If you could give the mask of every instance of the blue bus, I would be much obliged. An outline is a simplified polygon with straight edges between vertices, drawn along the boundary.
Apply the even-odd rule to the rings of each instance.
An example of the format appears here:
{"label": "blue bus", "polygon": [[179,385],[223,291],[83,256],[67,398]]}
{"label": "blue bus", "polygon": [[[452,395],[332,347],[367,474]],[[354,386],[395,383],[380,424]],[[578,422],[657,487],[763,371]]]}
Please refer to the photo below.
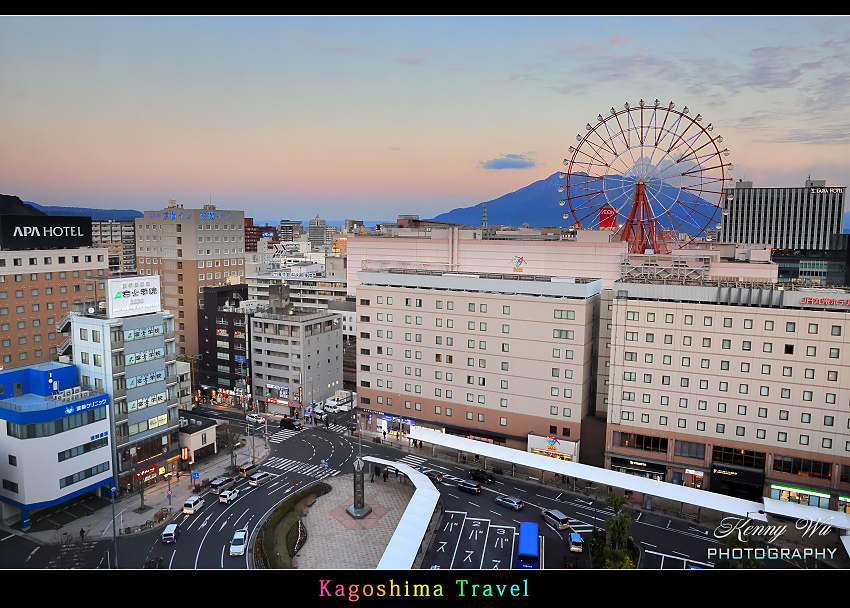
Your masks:
{"label": "blue bus", "polygon": [[516,567],[522,569],[539,569],[539,528],[537,523],[527,522],[521,522],[519,528],[519,535],[518,548],[516,562]]}

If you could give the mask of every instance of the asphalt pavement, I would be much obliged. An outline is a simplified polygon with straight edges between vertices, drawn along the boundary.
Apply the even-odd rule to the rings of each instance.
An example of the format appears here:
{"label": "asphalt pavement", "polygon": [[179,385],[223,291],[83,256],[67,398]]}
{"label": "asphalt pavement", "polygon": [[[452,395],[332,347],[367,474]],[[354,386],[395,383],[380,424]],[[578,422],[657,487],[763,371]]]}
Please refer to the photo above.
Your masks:
{"label": "asphalt pavement", "polygon": [[[375,502],[381,507],[383,514],[380,522],[370,522],[374,528],[370,534],[359,534],[348,516],[337,517],[340,506],[348,501],[350,477],[346,475],[326,481],[342,490],[323,497],[312,507],[307,517],[311,527],[311,541],[300,553],[299,568],[375,568],[410,498],[412,486],[398,483],[376,484],[367,490],[367,502],[371,490]],[[179,513],[185,500],[194,494],[190,477],[184,474],[179,481],[162,481],[144,489],[144,509],[138,493],[116,499],[114,507],[116,530],[119,536],[143,533],[162,528]],[[91,543],[113,539],[113,509],[110,499],[92,497],[76,513],[82,513],[79,517],[59,519],[40,524],[28,532],[0,524],[0,530],[45,545],[68,545],[80,542]],[[633,497],[627,505],[633,517],[650,518],[662,525],[690,526],[698,523],[682,512],[681,505],[653,497],[651,509],[638,497]],[[835,559],[822,560],[829,567],[845,568],[849,566],[846,554],[833,535],[804,538],[792,526],[775,545],[792,547],[837,548]],[[225,474],[231,466],[230,454],[224,449],[192,466],[194,471],[199,473],[199,480],[212,480]],[[398,449],[401,458],[406,452],[433,459],[431,446],[413,447],[405,438],[395,439],[391,436],[383,439],[385,444]],[[270,455],[266,440],[254,440],[254,460],[259,464]],[[718,526],[723,514],[702,512],[698,524],[709,529]],[[241,465],[252,460],[251,440],[236,449],[236,464]],[[589,495],[604,501],[608,488],[579,489],[577,495]],[[364,431],[362,441],[370,442],[381,433]],[[223,411],[243,413],[241,409],[218,407]],[[165,514],[161,521],[157,514],[161,512]],[[359,542],[351,542],[355,535]]]}

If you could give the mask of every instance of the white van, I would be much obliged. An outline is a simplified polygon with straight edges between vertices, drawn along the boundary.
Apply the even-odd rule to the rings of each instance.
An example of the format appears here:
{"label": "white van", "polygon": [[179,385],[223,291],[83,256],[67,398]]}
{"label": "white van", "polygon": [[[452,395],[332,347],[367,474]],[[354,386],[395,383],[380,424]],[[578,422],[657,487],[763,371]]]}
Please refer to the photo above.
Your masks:
{"label": "white van", "polygon": [[258,472],[251,476],[248,481],[248,484],[256,487],[265,483],[271,479],[271,475],[266,472]]}
{"label": "white van", "polygon": [[202,508],[205,503],[203,498],[196,496],[192,496],[184,502],[183,509],[183,514],[193,514]]}
{"label": "white van", "polygon": [[556,530],[564,530],[570,527],[570,519],[558,510],[552,509],[547,509],[542,511],[541,515],[544,521]]}
{"label": "white van", "polygon": [[258,471],[259,465],[250,463],[246,463],[238,468],[238,475],[241,477],[249,477]]}

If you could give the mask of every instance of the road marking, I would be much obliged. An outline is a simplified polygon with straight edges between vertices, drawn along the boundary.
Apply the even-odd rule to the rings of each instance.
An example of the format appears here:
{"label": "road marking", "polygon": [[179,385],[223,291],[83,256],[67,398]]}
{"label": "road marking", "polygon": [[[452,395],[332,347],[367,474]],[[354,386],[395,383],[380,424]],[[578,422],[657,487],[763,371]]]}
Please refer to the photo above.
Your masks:
{"label": "road marking", "polygon": [[4,541],[16,535],[13,534],[11,534],[1,539],[0,540]]}
{"label": "road marking", "polygon": [[28,562],[40,548],[40,546],[37,546],[28,556],[25,561],[26,562]]}

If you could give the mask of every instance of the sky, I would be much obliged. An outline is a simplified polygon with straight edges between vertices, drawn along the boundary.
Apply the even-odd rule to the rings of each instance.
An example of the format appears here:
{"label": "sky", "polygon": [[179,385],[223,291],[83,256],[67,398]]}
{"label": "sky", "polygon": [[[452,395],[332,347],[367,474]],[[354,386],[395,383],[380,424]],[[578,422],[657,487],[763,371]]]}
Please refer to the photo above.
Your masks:
{"label": "sky", "polygon": [[561,171],[570,146],[596,116],[645,99],[686,106],[712,124],[731,152],[732,178],[753,181],[755,187],[800,187],[809,175],[832,186],[850,186],[850,18],[830,16],[524,16],[42,17],[0,16],[0,192],[45,205],[157,210],[173,199],[188,208],[210,203],[262,220],[310,218],[388,220],[407,213],[424,217],[488,201]]}

